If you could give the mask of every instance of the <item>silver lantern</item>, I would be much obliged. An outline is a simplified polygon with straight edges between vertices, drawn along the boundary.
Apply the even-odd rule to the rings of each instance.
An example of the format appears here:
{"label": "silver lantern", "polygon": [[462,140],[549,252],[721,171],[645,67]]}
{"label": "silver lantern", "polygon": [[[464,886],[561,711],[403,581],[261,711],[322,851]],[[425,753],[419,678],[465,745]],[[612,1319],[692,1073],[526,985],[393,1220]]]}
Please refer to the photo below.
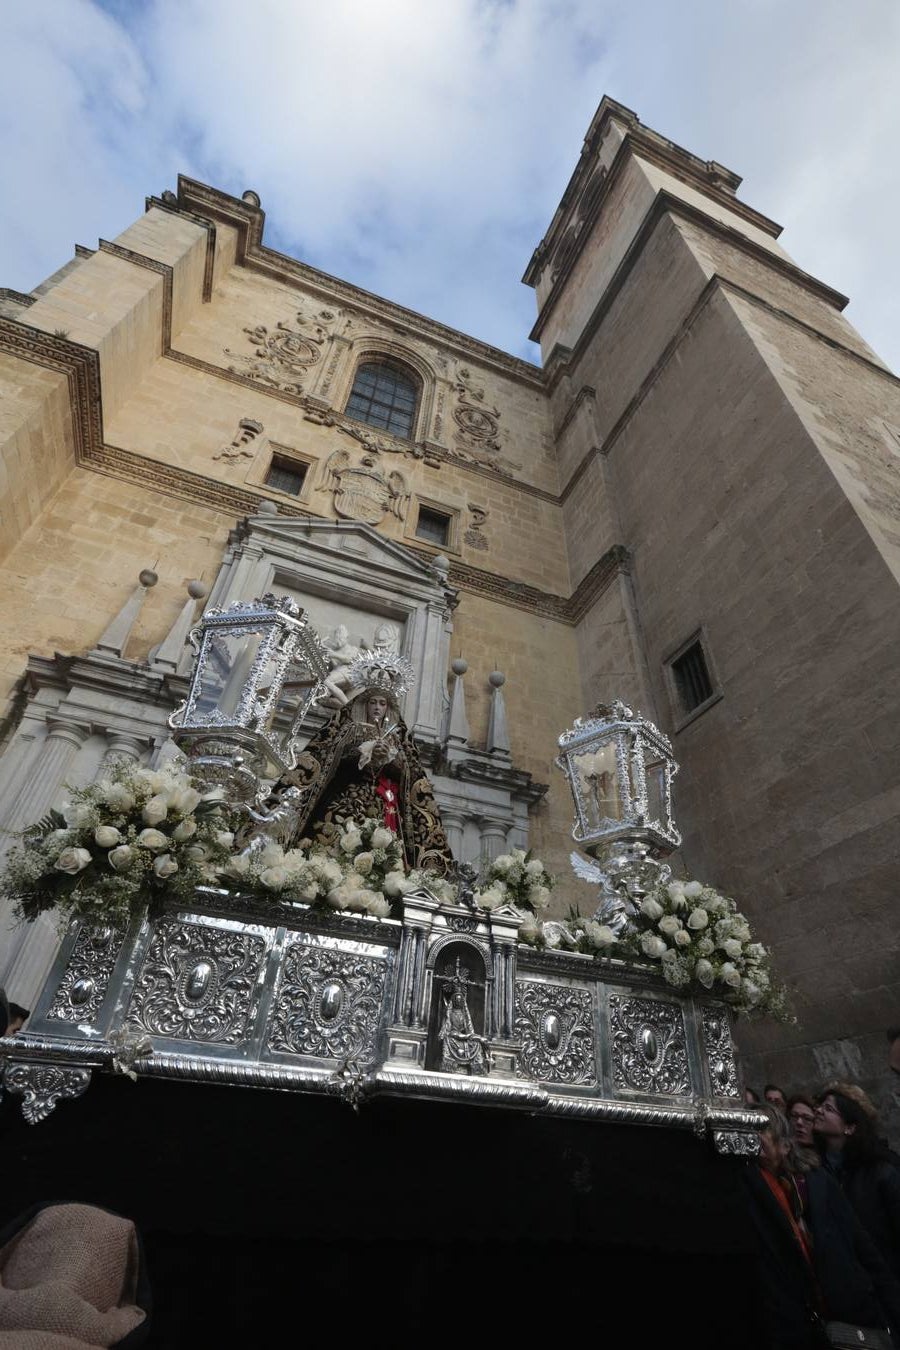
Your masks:
{"label": "silver lantern", "polygon": [[629,906],[655,882],[668,877],[670,871],[657,861],[682,842],[672,815],[672,780],[678,769],[669,739],[654,725],[618,699],[610,705],[600,704],[587,719],[576,719],[574,726],[560,737],[556,764],[565,772],[575,805],[574,841],[601,865],[590,864],[573,852],[572,865],[578,876],[601,885],[602,900],[595,917],[619,929],[626,923]]}
{"label": "silver lantern", "polygon": [[175,741],[188,756],[193,774],[209,784],[222,785],[233,800],[248,800],[257,794],[260,777],[268,771],[278,774],[296,766],[300,726],[312,703],[324,692],[328,666],[327,654],[299,606],[290,597],[267,594],[259,600],[208,610],[189,636],[197,655],[187,698],[170,719]]}

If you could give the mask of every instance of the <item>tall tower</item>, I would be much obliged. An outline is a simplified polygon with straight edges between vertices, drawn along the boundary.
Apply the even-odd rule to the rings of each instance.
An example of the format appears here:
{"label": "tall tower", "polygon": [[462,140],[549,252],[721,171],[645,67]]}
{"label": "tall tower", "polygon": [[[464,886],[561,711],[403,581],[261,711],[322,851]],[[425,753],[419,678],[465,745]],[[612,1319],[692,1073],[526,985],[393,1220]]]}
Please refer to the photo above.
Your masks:
{"label": "tall tower", "polygon": [[536,289],[539,313],[533,334],[542,345],[560,464],[560,482],[573,588],[617,545],[628,575],[586,612],[577,627],[585,691],[592,700],[625,692],[653,711],[672,735],[683,770],[676,797],[687,869],[740,898],[796,991],[797,1027],[745,1032],[745,1048],[785,1082],[811,1082],[832,1074],[883,1079],[884,1029],[900,1008],[897,908],[900,790],[900,384],[840,314],[847,300],[799,268],[777,243],[780,227],[736,198],[739,177],[648,130],[627,108],[604,98],[590,127],[578,165],[523,279]]}

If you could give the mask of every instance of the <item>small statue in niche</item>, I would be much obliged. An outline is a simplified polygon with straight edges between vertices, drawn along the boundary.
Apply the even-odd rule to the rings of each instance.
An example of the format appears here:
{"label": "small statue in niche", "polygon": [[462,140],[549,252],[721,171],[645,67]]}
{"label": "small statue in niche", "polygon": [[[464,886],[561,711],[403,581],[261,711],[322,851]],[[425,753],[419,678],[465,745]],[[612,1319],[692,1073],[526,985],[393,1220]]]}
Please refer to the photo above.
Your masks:
{"label": "small statue in niche", "polygon": [[485,1070],[484,1043],[482,1038],[476,1034],[468,1004],[467,986],[472,983],[468,970],[457,955],[454,974],[439,977],[443,984],[442,994],[443,1014],[438,1035],[441,1043],[440,1072],[483,1074]]}

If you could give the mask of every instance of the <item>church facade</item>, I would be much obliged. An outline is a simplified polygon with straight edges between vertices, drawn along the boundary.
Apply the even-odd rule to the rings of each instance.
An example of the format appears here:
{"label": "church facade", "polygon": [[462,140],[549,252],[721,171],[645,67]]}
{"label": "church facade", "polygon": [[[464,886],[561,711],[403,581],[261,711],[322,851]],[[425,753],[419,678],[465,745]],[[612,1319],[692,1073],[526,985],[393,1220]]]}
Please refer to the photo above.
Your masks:
{"label": "church facade", "polygon": [[[4,704],[0,823],[8,838],[117,757],[148,762],[167,752],[169,715],[183,696],[191,663],[185,634],[204,606],[250,600],[268,590],[299,600],[331,653],[334,674],[363,649],[389,644],[409,658],[418,680],[405,705],[457,856],[478,863],[512,845],[531,845],[561,878],[556,908],[592,900],[569,872],[571,798],[553,763],[559,734],[595,703],[622,697],[667,731],[682,769],[674,787],[683,868],[738,898],[791,987],[798,1025],[742,1032],[751,1071],[801,1086],[835,1074],[864,1080],[883,1101],[884,1028],[897,1019],[898,697],[900,693],[900,384],[841,315],[846,299],[800,269],[777,243],[779,227],[738,199],[736,175],[665,140],[619,104],[603,99],[560,205],[523,278],[537,294],[540,368],[269,249],[260,205],[183,178],[116,240],[85,250],[30,295],[0,291],[2,441],[0,679]],[[0,978],[16,1001],[31,1003],[56,950],[52,927],[4,931]]]}

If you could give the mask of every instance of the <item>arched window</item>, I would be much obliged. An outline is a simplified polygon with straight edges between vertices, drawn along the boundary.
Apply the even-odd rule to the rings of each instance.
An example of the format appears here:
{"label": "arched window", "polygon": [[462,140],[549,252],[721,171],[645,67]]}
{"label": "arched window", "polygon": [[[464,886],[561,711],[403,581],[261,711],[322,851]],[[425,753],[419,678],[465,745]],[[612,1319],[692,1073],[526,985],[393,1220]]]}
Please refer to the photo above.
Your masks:
{"label": "arched window", "polygon": [[407,372],[386,361],[368,361],[359,366],[345,411],[349,416],[407,439],[411,438],[414,424],[418,392],[416,383]]}

